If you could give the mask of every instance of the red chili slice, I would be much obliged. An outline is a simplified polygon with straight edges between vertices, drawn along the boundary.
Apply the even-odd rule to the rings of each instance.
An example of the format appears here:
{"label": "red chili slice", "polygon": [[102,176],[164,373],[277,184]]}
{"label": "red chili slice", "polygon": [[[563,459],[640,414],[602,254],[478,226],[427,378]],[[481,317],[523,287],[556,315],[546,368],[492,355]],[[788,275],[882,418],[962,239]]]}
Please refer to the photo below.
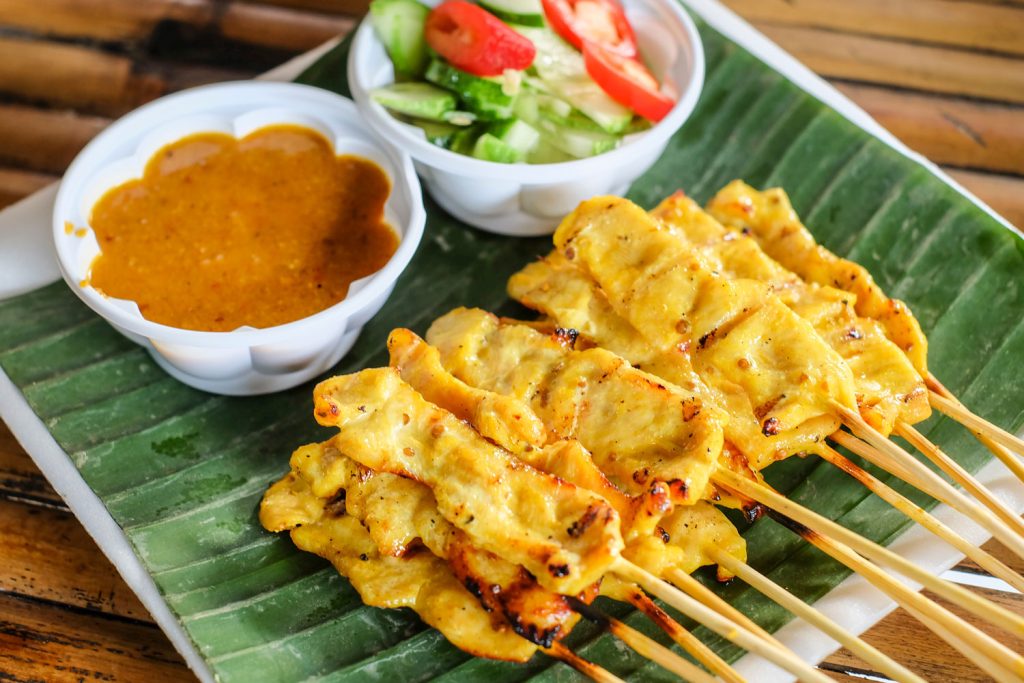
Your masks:
{"label": "red chili slice", "polygon": [[428,45],[455,67],[478,76],[494,76],[502,74],[506,69],[523,70],[532,64],[536,51],[531,41],[510,28],[495,16],[478,6],[462,0],[448,0],[431,11],[426,20],[425,37]]}
{"label": "red chili slice", "polygon": [[638,54],[636,37],[621,5],[615,0],[541,0],[546,17],[554,30],[565,40],[581,51],[585,42],[592,42],[623,56],[634,57]]}
{"label": "red chili slice", "polygon": [[586,70],[591,77],[612,99],[631,109],[639,115],[652,121],[657,122],[664,118],[675,105],[675,100],[661,92],[657,80],[638,59],[624,57],[593,43],[584,43],[583,53]]}

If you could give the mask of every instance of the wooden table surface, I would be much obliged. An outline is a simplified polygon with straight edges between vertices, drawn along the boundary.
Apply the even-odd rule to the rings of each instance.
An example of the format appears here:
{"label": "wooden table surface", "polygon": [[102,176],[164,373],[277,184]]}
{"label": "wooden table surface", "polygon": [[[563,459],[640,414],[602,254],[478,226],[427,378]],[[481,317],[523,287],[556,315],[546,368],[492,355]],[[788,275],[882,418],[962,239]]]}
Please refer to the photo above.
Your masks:
{"label": "wooden table surface", "polygon": [[[251,77],[352,27],[366,0],[47,0],[0,0],[0,208],[56,180],[78,150],[112,119],[163,93],[202,83]],[[1024,0],[727,0],[728,5],[854,100],[911,147],[943,166],[953,177],[1017,225],[1024,226]],[[0,681],[185,681],[194,679],[163,634],[6,428],[0,422]],[[900,609],[865,634],[866,639],[933,681],[980,681],[986,678]],[[843,649],[821,665],[835,680],[853,681],[871,669]],[[975,589],[1023,615],[1024,598],[1014,592]],[[1020,572],[1024,563],[990,542],[987,548]],[[966,580],[984,573],[966,562],[958,567]],[[1023,652],[1022,642],[1008,643]]]}

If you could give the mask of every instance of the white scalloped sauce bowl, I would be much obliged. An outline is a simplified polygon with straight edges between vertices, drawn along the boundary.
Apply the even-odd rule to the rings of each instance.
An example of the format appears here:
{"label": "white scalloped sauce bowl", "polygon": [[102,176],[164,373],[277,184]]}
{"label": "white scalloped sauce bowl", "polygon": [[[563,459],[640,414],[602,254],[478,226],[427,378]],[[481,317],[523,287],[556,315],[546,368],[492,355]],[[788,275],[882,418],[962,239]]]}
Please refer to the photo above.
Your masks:
{"label": "white scalloped sauce bowl", "polygon": [[[205,86],[168,96],[136,110],[109,127],[80,153],[61,182],[53,217],[53,233],[58,260],[65,281],[82,300],[126,337],[145,347],[160,366],[180,381],[202,390],[229,395],[254,395],[287,389],[320,374],[336,364],[354,344],[364,324],[380,310],[415,251],[424,231],[425,217],[420,186],[409,157],[382,142],[363,122],[353,102],[322,89],[290,83],[241,82]],[[333,145],[334,153],[358,155],[377,164],[387,175],[392,187],[385,206],[385,218],[400,239],[396,251],[382,269],[351,284],[346,298],[321,312],[290,323],[262,329],[244,327],[228,332],[206,332],[181,329],[145,320],[134,301],[107,297],[88,284],[89,267],[101,250],[89,223],[92,208],[107,191],[142,175],[148,161],[164,146],[196,133],[219,132],[241,138],[260,128],[289,123],[318,131]]]}
{"label": "white scalloped sauce bowl", "polygon": [[[411,155],[427,189],[438,203],[457,218],[480,229],[504,235],[528,236],[552,233],[560,220],[582,201],[600,194],[624,195],[633,181],[649,169],[665,150],[671,137],[690,116],[702,91],[705,71],[703,46],[696,26],[677,0],[623,0],[623,4],[636,34],[643,57],[659,81],[671,85],[679,95],[676,104],[666,117],[647,131],[626,137],[618,148],[586,159],[547,164],[507,164],[485,161],[450,151],[430,143],[421,129],[398,120],[369,96],[372,90],[395,82],[393,66],[370,21],[363,21],[355,35],[346,66],[352,95],[369,125],[388,141]],[[424,0],[429,5],[437,5],[441,0]]]}

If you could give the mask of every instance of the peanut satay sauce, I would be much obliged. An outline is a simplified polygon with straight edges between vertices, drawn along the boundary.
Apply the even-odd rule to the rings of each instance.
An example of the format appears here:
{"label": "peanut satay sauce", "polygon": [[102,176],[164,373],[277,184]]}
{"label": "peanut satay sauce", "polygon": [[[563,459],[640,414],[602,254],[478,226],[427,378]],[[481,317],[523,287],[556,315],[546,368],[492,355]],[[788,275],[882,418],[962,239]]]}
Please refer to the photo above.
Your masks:
{"label": "peanut satay sauce", "polygon": [[345,297],[352,282],[380,270],[396,250],[399,238],[384,220],[384,204],[390,192],[390,180],[376,164],[360,156],[335,155],[328,141],[312,129],[290,125],[264,127],[239,140],[223,133],[192,134],[161,149],[148,162],[143,177],[111,189],[94,205],[90,222],[102,251],[92,264],[88,283],[107,296],[136,301],[145,319],[179,328],[206,331],[229,331],[245,325],[263,328],[298,320],[330,307]]}

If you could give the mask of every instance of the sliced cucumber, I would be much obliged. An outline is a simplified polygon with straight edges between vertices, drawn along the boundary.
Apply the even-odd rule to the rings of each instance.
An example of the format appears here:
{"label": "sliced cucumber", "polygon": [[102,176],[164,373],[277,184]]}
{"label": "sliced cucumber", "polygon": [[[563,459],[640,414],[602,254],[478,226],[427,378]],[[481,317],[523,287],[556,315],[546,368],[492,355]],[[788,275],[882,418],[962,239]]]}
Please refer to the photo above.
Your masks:
{"label": "sliced cucumber", "polygon": [[616,148],[621,141],[620,137],[601,132],[582,130],[571,128],[561,125],[542,116],[537,123],[537,127],[542,133],[545,141],[562,151],[576,158],[585,158],[598,155]]}
{"label": "sliced cucumber", "polygon": [[506,93],[501,79],[479,77],[457,69],[435,57],[430,61],[425,74],[426,80],[454,92],[461,100],[480,120],[489,121],[511,118],[515,96]]}
{"label": "sliced cucumber", "polygon": [[621,133],[629,127],[634,115],[630,109],[619,104],[604,92],[586,71],[582,56],[575,48],[563,40],[549,28],[538,28],[514,26],[515,30],[534,42],[537,53],[532,68],[545,91],[564,100],[600,126],[605,132],[616,134]]}
{"label": "sliced cucumber", "polygon": [[533,27],[542,27],[546,25],[544,12],[540,0],[478,0],[480,5],[507,23]]}
{"label": "sliced cucumber", "polygon": [[445,148],[449,148],[455,135],[460,132],[462,128],[451,124],[434,121],[409,118],[404,118],[406,122],[423,130],[427,140],[434,145]]}
{"label": "sliced cucumber", "polygon": [[487,161],[502,163],[514,163],[519,160],[520,156],[519,152],[509,144],[489,133],[484,133],[477,139],[472,151],[472,156]]}
{"label": "sliced cucumber", "polygon": [[575,109],[568,103],[554,96],[535,92],[527,92],[518,98],[515,107],[516,114],[526,121],[534,122],[541,116],[557,124],[571,128],[599,132],[605,132],[601,126]]}
{"label": "sliced cucumber", "polygon": [[375,89],[371,93],[371,98],[390,110],[416,118],[438,121],[446,120],[446,116],[456,109],[457,101],[455,95],[444,89],[423,82],[403,82]]}
{"label": "sliced cucumber", "polygon": [[416,0],[372,0],[369,7],[374,27],[394,65],[396,76],[412,79],[420,77],[424,72],[428,59],[428,53],[424,35],[424,27],[429,8]]}
{"label": "sliced cucumber", "polygon": [[512,119],[493,124],[489,127],[487,132],[512,148],[517,154],[516,161],[521,161],[530,153],[540,140],[540,134],[534,127],[519,119]]}
{"label": "sliced cucumber", "polygon": [[577,158],[562,151],[542,138],[542,139],[526,157],[526,162],[530,164],[543,164],[558,163],[575,160]]}
{"label": "sliced cucumber", "polygon": [[448,144],[448,149],[459,154],[472,155],[477,141],[482,132],[482,127],[478,124],[467,127],[460,128],[452,137]]}

